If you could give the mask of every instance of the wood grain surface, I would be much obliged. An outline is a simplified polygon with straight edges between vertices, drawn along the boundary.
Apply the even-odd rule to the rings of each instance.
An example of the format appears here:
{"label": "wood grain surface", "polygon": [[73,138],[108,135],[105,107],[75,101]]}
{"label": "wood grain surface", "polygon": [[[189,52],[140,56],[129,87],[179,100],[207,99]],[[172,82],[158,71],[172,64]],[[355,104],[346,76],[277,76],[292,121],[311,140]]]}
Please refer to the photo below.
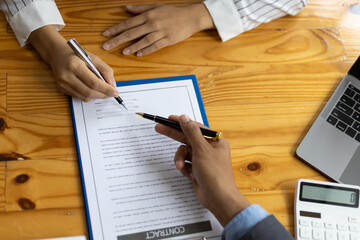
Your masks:
{"label": "wood grain surface", "polygon": [[[258,203],[275,216],[294,235],[293,202],[295,183],[300,178],[331,181],[296,157],[295,150],[340,81],[360,53],[360,0],[310,0],[306,8],[299,15],[280,18],[223,43],[215,30],[198,33],[183,42],[144,57],[124,56],[120,53],[125,44],[111,51],[104,51],[101,46],[107,40],[100,34],[107,28],[132,16],[123,8],[127,4],[152,3],[152,0],[142,1],[58,0],[57,4],[67,25],[60,32],[67,39],[74,37],[89,51],[99,56],[114,69],[117,81],[196,74],[208,118],[211,127],[222,132],[230,142],[235,180],[238,188],[253,203]],[[57,91],[51,71],[30,45],[20,48],[4,16],[0,14],[0,239],[30,239],[82,235],[86,235],[86,222],[68,97]],[[200,2],[196,0],[168,0],[159,2],[175,5],[183,5]]]}

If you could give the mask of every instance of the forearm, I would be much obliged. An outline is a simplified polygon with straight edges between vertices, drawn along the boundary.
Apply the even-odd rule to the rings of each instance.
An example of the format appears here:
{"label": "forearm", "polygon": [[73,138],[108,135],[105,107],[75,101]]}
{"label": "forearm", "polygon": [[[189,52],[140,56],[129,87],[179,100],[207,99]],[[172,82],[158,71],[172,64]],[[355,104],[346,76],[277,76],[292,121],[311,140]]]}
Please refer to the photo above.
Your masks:
{"label": "forearm", "polygon": [[189,15],[196,16],[196,20],[197,19],[195,23],[196,29],[195,31],[198,32],[205,30],[211,29],[215,29],[215,26],[209,12],[203,3],[198,3],[200,4],[195,4],[188,6],[189,10]]}
{"label": "forearm", "polygon": [[47,25],[32,32],[29,37],[28,40],[31,44],[36,50],[45,62],[46,62],[50,65],[52,65],[55,60],[57,50],[63,50],[68,48],[66,41],[60,34],[56,29],[55,27],[51,25]]}

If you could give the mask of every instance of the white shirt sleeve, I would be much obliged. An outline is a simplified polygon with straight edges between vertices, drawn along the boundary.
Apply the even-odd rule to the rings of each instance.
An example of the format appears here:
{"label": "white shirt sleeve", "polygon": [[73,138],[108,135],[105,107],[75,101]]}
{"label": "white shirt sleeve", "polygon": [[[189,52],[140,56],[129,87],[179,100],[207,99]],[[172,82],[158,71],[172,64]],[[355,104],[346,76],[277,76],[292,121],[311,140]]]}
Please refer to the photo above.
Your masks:
{"label": "white shirt sleeve", "polygon": [[27,40],[31,32],[46,25],[54,25],[58,31],[65,25],[63,20],[54,0],[0,0],[0,9],[6,16],[6,18],[15,34],[16,37],[20,45],[23,46],[27,44]]}
{"label": "white shirt sleeve", "polygon": [[204,4],[208,10],[217,29],[222,41],[226,41],[244,32],[252,29],[263,23],[269,22],[275,19],[288,15],[295,15],[301,11],[307,4],[308,0],[205,0]]}

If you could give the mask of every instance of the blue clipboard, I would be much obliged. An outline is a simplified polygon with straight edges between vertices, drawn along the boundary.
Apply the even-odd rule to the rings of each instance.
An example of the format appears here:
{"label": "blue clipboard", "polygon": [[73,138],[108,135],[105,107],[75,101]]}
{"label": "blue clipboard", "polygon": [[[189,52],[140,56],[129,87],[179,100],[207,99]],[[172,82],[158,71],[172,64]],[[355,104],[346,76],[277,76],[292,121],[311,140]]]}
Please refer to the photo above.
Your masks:
{"label": "blue clipboard", "polygon": [[[145,84],[157,83],[162,82],[178,81],[185,80],[192,80],[193,85],[201,114],[202,119],[205,126],[209,127],[209,125],[201,95],[197,80],[195,75],[185,75],[183,76],[177,76],[162,78],[158,78],[137,80],[117,82],[117,87],[126,86]],[[72,97],[70,97],[71,110],[74,132],[76,145],[78,158],[79,168],[81,180],[82,189],[84,201],[85,210],[87,222],[88,234],[88,238],[91,240],[95,238],[93,238],[92,229],[90,215],[88,204],[88,200],[85,185],[84,174],[82,165],[82,161],[80,153],[79,145],[79,141],[77,132],[77,128],[75,120],[73,103],[72,101]],[[188,238],[189,239],[207,239],[203,236]]]}

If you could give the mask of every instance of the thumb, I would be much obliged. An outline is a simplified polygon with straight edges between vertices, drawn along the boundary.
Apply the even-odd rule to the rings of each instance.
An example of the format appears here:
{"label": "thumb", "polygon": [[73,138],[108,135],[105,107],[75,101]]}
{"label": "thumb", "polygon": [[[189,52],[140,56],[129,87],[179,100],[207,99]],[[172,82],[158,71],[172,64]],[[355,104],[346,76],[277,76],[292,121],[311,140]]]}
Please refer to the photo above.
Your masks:
{"label": "thumb", "polygon": [[140,14],[142,13],[158,7],[162,5],[163,4],[157,3],[153,3],[155,4],[149,4],[133,5],[127,5],[126,7],[127,11],[128,11],[133,14]]}
{"label": "thumb", "polygon": [[179,119],[179,122],[183,133],[187,139],[190,144],[192,148],[196,148],[201,146],[205,144],[207,144],[207,142],[203,136],[198,125],[193,121],[186,115],[181,115]]}

